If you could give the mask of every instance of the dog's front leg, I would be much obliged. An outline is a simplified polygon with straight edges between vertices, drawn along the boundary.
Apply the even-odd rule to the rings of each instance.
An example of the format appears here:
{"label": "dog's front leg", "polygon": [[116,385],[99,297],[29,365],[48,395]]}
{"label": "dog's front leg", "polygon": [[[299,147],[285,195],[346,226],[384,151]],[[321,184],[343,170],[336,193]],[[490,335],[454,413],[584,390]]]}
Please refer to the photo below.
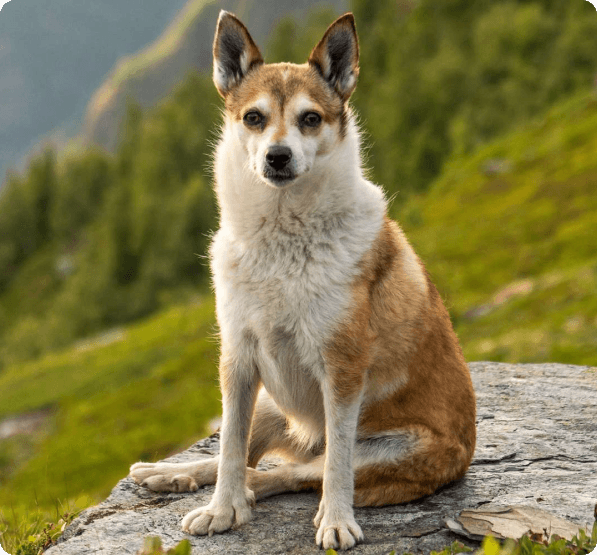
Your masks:
{"label": "dog's front leg", "polygon": [[250,360],[239,361],[238,357],[228,358],[223,355],[220,364],[220,378],[223,400],[223,416],[221,432],[221,448],[215,492],[210,503],[187,514],[182,521],[182,527],[185,532],[196,535],[203,535],[223,532],[234,526],[239,526],[249,521],[251,516],[251,509],[255,502],[254,494],[246,485],[246,472],[248,441],[259,382],[258,372]]}
{"label": "dog's front leg", "polygon": [[359,413],[363,391],[355,392],[347,398],[339,395],[332,376],[326,376],[322,384],[326,426],[326,448],[323,479],[323,493],[318,512],[314,522],[318,530],[316,536],[316,544],[325,549],[333,548],[348,549],[365,538],[354,518],[353,507],[354,487],[353,457]]}

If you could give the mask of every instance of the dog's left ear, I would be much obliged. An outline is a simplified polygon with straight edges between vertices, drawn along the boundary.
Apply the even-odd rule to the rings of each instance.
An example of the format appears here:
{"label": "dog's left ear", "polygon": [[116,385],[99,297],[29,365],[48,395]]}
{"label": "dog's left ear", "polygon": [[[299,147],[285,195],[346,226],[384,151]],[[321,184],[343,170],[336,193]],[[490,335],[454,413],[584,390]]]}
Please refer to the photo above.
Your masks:
{"label": "dog's left ear", "polygon": [[218,91],[224,98],[236,86],[240,83],[247,73],[255,66],[263,63],[263,59],[258,48],[243,23],[231,13],[221,10],[218,20],[213,47],[214,66],[213,71],[213,80]]}
{"label": "dog's left ear", "polygon": [[342,16],[332,23],[321,40],[313,50],[309,58],[309,64],[317,69],[322,76],[344,101],[348,100],[355,88],[359,71],[358,65],[359,55],[358,38],[357,38],[355,21],[352,13],[347,13]]}

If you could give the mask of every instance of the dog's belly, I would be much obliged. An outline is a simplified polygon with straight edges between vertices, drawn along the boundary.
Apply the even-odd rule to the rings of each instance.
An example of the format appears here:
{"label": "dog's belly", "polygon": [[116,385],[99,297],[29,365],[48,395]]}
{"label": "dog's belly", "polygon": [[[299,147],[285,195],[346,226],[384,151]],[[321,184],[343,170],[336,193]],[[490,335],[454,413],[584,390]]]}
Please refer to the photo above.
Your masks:
{"label": "dog's belly", "polygon": [[302,357],[298,345],[297,337],[287,332],[284,328],[278,327],[260,340],[258,346],[256,362],[263,385],[276,404],[292,423],[294,427],[299,426],[302,432],[310,436],[312,440],[316,440],[323,435],[325,424],[322,394],[316,375],[321,369],[316,357]]}
{"label": "dog's belly", "polygon": [[[247,317],[246,324],[257,339],[255,361],[264,387],[276,404],[295,426],[299,426],[302,432],[313,439],[323,434],[325,423],[322,394],[320,383],[324,376],[323,352],[326,339],[332,331],[337,317],[344,307],[344,303],[337,300],[342,297],[337,288],[329,287],[327,291],[323,291],[305,277],[285,276],[284,280],[278,279],[257,284],[244,298]],[[337,299],[330,299],[329,295],[335,295]]]}

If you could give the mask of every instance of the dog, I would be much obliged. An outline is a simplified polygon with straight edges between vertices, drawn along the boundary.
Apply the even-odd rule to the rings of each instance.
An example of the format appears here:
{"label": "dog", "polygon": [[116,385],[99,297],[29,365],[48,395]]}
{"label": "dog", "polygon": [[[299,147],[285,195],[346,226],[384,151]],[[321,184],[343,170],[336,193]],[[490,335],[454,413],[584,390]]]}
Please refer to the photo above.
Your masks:
{"label": "dog", "polygon": [[[439,487],[464,476],[475,449],[475,397],[467,365],[440,295],[398,225],[387,217],[387,203],[380,188],[363,177],[359,132],[348,101],[357,83],[359,50],[354,17],[349,12],[332,23],[303,66],[288,63],[266,64],[243,22],[222,10],[215,33],[213,79],[225,103],[224,123],[215,154],[215,185],[221,220],[210,250],[221,344],[220,377],[223,408],[220,457],[186,464],[138,463],[130,467],[133,480],[154,491],[192,492],[207,484],[216,484],[210,504],[187,513],[182,522],[183,531],[196,535],[220,533],[249,521],[254,500],[285,492],[320,489],[321,499],[315,519],[317,546],[348,549],[365,538],[354,517],[353,507],[403,503],[431,494]],[[257,462],[269,452],[280,455],[289,461],[267,471],[256,471]]]}

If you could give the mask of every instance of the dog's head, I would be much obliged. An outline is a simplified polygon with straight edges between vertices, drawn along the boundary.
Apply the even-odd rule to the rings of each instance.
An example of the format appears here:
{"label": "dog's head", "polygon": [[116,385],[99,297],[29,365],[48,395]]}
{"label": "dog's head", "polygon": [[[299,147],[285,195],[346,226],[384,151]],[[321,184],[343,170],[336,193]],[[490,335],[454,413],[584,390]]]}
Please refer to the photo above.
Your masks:
{"label": "dog's head", "polygon": [[351,13],[342,16],[333,23],[313,50],[306,64],[265,64],[258,48],[244,25],[232,14],[222,11],[219,18],[214,43],[214,83],[226,102],[226,111],[248,154],[250,168],[267,184],[276,188],[287,186],[313,169],[319,156],[325,156],[335,144],[343,139],[347,124],[347,102],[356,85],[358,73],[358,43],[354,19]]}

